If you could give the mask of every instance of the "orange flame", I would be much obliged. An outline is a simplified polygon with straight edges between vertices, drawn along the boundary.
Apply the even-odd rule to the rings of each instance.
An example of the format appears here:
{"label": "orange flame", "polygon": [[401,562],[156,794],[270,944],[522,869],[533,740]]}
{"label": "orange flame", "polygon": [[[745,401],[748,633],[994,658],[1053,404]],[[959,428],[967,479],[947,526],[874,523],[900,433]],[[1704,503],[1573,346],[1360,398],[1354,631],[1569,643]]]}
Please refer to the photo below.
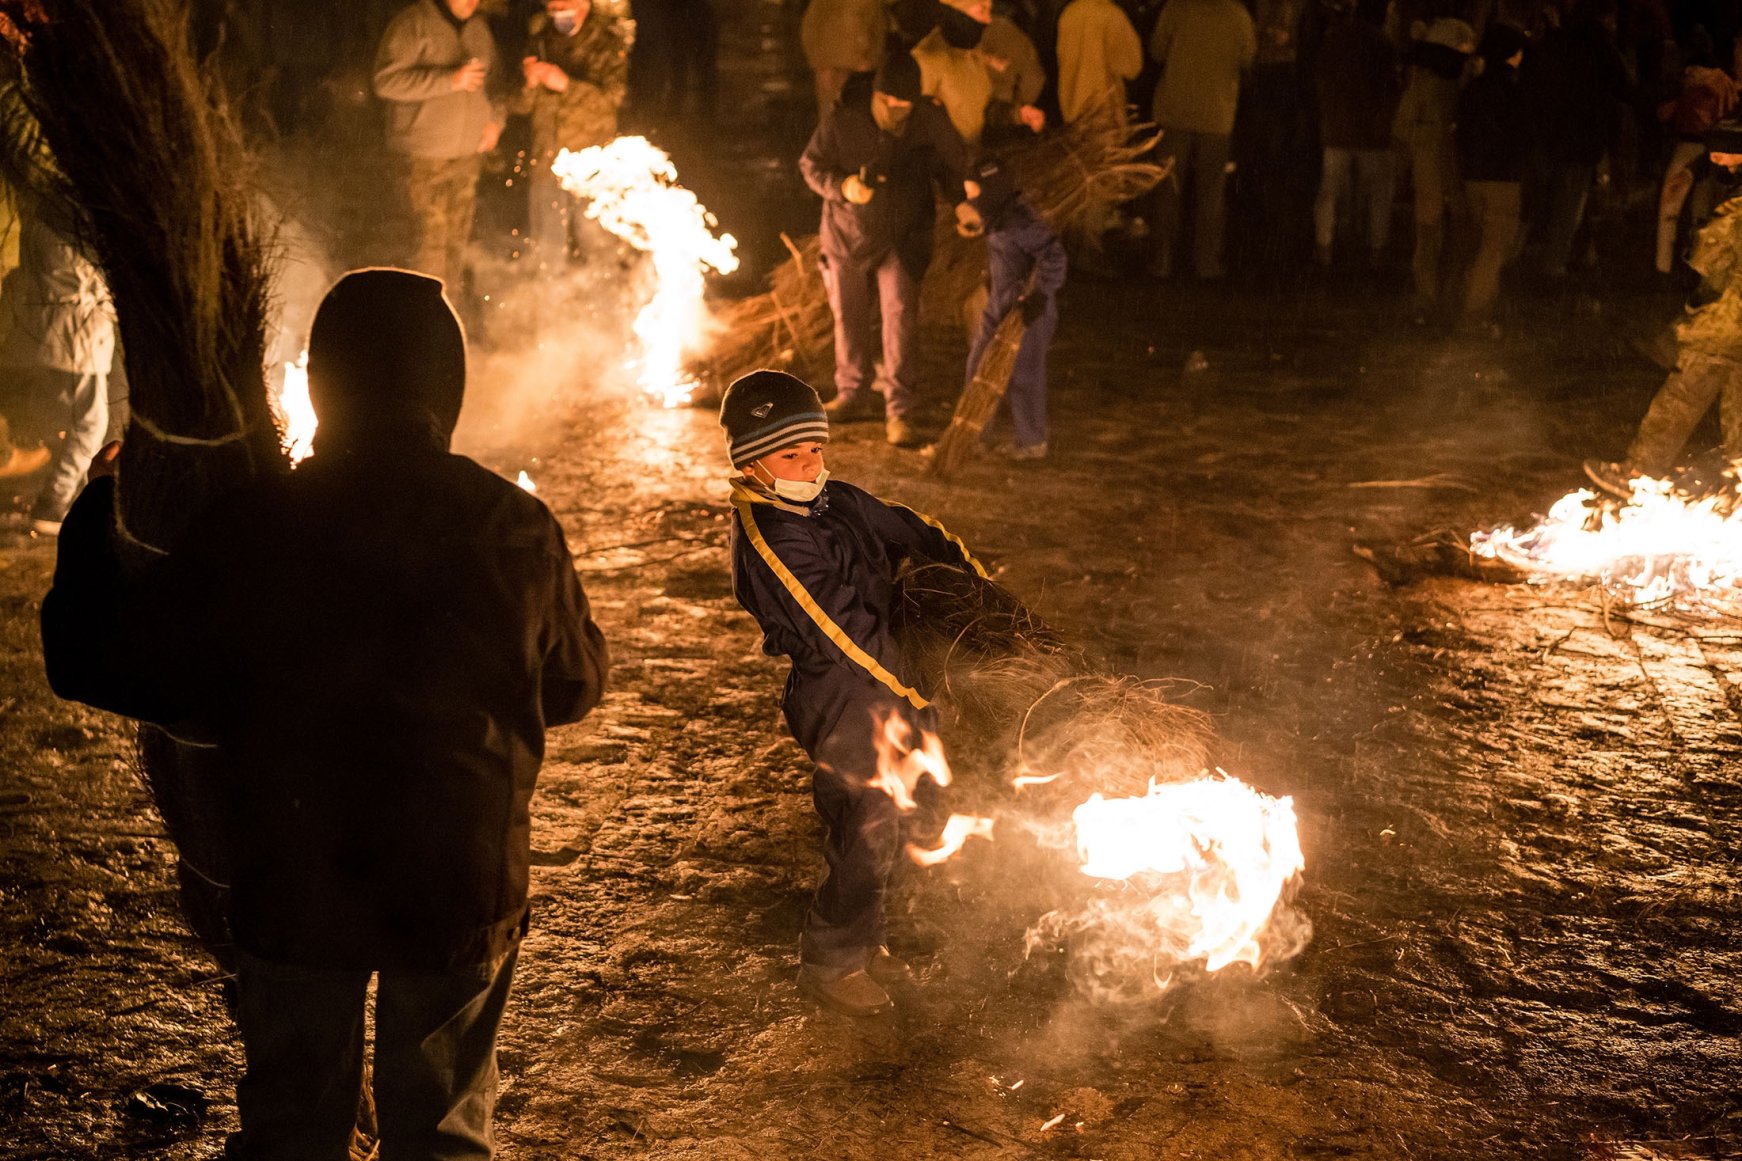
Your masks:
{"label": "orange flame", "polygon": [[655,294],[637,315],[633,328],[640,343],[639,378],[642,388],[669,408],[687,404],[696,383],[684,370],[684,353],[706,333],[707,313],[703,300],[705,270],[729,273],[737,268],[736,241],[730,234],[714,235],[717,220],[690,191],[677,183],[676,169],[668,155],[640,136],[629,136],[576,152],[563,149],[550,168],[567,192],[590,201],[585,212],[613,234],[652,256],[656,280]]}
{"label": "orange flame", "polygon": [[274,417],[280,429],[281,446],[294,467],[312,453],[312,443],[318,424],[310,399],[307,370],[308,351],[304,350],[296,363],[284,363],[283,385],[273,403]]}
{"label": "orange flame", "polygon": [[1560,581],[1599,582],[1611,595],[1633,606],[1665,604],[1718,611],[1742,598],[1742,512],[1736,489],[1694,500],[1678,492],[1669,481],[1641,476],[1632,482],[1632,498],[1619,506],[1595,503],[1599,497],[1584,488],[1563,496],[1537,524],[1521,530],[1508,525],[1471,535],[1472,553],[1504,562],[1528,574],[1532,582]]}

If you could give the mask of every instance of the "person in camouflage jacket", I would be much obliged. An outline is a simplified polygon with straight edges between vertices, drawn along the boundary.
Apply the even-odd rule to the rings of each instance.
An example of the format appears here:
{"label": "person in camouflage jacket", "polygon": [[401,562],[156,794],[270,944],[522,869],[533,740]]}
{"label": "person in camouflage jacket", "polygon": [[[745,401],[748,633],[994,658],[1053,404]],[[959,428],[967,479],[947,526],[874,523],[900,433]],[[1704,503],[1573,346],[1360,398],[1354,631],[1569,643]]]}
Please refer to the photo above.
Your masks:
{"label": "person in camouflage jacket", "polygon": [[525,85],[513,103],[513,112],[531,117],[531,146],[529,192],[529,235],[542,269],[557,270],[571,252],[584,249],[579,236],[584,221],[573,198],[562,190],[548,168],[561,149],[577,150],[604,144],[616,137],[618,114],[626,93],[632,27],[604,4],[585,0],[546,0],[544,11],[533,16],[523,69]]}
{"label": "person in camouflage jacket", "polygon": [[1655,395],[1622,462],[1586,461],[1585,472],[1601,488],[1624,498],[1631,495],[1630,481],[1637,476],[1664,477],[1707,411],[1718,401],[1723,452],[1732,463],[1742,462],[1742,185],[1735,184],[1742,178],[1742,121],[1725,121],[1708,133],[1705,145],[1718,174],[1728,176],[1730,194],[1696,238],[1687,262],[1703,279],[1676,331],[1679,349],[1676,368]]}

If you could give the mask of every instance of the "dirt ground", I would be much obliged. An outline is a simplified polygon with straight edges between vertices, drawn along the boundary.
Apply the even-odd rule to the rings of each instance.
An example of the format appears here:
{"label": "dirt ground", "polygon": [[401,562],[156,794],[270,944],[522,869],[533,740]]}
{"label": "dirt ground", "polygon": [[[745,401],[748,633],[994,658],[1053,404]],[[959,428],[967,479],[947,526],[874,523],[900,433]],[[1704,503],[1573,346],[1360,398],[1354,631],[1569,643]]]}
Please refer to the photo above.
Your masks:
{"label": "dirt ground", "polygon": [[[607,702],[581,725],[554,731],[536,808],[534,921],[502,1047],[501,1135],[506,1158],[653,1157],[1742,1157],[1735,863],[1742,634],[1732,625],[1654,628],[1606,615],[1594,593],[1441,579],[1389,589],[1349,549],[1442,527],[1473,528],[1538,510],[1576,482],[1578,456],[1618,445],[1656,375],[1616,352],[1604,317],[1568,322],[1560,340],[1467,345],[1401,329],[1378,298],[1299,299],[1253,328],[1254,301],[1238,296],[1083,281],[1068,292],[1056,359],[1054,458],[1041,465],[979,464],[945,485],[863,427],[844,428],[829,452],[836,473],[941,517],[1051,622],[1121,672],[1197,683],[1186,700],[1216,715],[1222,765],[1271,793],[1295,796],[1309,868],[1297,902],[1316,930],[1303,955],[1259,979],[1240,966],[1140,1007],[1104,1010],[1076,998],[1053,964],[1024,960],[1023,932],[1046,905],[1030,888],[1038,850],[1018,839],[973,845],[951,864],[907,876],[896,907],[895,940],[920,976],[892,1018],[857,1022],[813,1010],[791,986],[798,922],[819,865],[803,757],[783,733],[774,704],[783,675],[729,595],[719,435],[711,414],[597,400],[571,404],[544,444],[491,453],[504,472],[527,466],[566,527],[615,657]],[[0,546],[5,1008],[0,1017],[0,1154],[10,1157],[208,1157],[231,1122],[238,1053],[210,966],[179,925],[172,894],[172,852],[132,771],[125,723],[53,700],[40,674],[33,619],[52,567],[52,545],[13,536]],[[938,335],[927,350],[936,422],[960,341]]]}
{"label": "dirt ground", "polygon": [[[1736,926],[1742,628],[1627,620],[1589,591],[1436,579],[1389,588],[1350,549],[1525,518],[1579,483],[1579,459],[1618,451],[1659,376],[1616,336],[1647,300],[1572,296],[1517,319],[1505,341],[1465,342],[1410,328],[1398,315],[1399,285],[1282,296],[1076,279],[1066,290],[1053,364],[1054,457],[1036,465],[977,464],[946,485],[864,426],[840,429],[828,452],[834,473],[935,515],[968,541],[1004,583],[1113,672],[1181,680],[1185,702],[1215,715],[1219,765],[1297,806],[1308,867],[1296,903],[1315,931],[1300,956],[1260,977],[1238,966],[1139,1006],[1097,1007],[1071,990],[1055,957],[1023,955],[1054,855],[1010,833],[902,881],[892,939],[918,972],[891,1017],[860,1022],[816,1011],[792,987],[799,921],[821,864],[803,756],[785,735],[775,703],[784,676],[729,593],[721,438],[709,412],[652,410],[599,387],[586,366],[563,368],[536,434],[509,439],[476,422],[466,445],[509,476],[525,468],[563,522],[613,652],[612,691],[585,723],[554,731],[535,809],[534,921],[502,1040],[501,1155],[519,1161],[589,1158],[1618,1158],[1742,1158],[1742,935]],[[173,853],[132,767],[128,724],[54,699],[43,680],[34,619],[53,567],[53,544],[5,531],[0,547],[0,1157],[209,1158],[232,1126],[240,1056],[215,973],[176,914]],[[698,177],[743,204],[790,191],[790,171],[756,157]],[[957,335],[928,337],[926,422],[941,425],[964,353]],[[792,95],[736,59],[728,27],[726,84]],[[1002,793],[990,777],[962,778],[961,801],[996,810]],[[995,773],[1005,754],[955,754],[964,768]]]}

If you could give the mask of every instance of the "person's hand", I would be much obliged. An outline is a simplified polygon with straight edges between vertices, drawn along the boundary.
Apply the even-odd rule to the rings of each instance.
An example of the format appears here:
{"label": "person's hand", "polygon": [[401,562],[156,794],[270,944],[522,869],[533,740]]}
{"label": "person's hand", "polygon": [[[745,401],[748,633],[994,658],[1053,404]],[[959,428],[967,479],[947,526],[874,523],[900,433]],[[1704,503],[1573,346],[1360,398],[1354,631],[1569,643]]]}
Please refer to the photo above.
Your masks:
{"label": "person's hand", "polygon": [[94,481],[100,478],[118,475],[120,454],[122,446],[121,440],[106,443],[92,459],[88,472],[88,480]]}
{"label": "person's hand", "polygon": [[1024,105],[1016,110],[1016,117],[1018,121],[1032,132],[1039,133],[1045,128],[1046,118],[1043,110],[1033,105]]}
{"label": "person's hand", "polygon": [[484,128],[478,148],[479,153],[488,153],[495,149],[499,141],[504,126],[497,122],[488,122]]}
{"label": "person's hand", "polygon": [[457,92],[477,92],[483,88],[488,70],[484,62],[474,57],[454,71],[451,77],[451,90]]}
{"label": "person's hand", "polygon": [[532,57],[528,57],[523,60],[523,71],[527,87],[542,87],[556,93],[563,93],[570,85],[570,76],[558,65]]}
{"label": "person's hand", "polygon": [[992,71],[1002,74],[1008,70],[1010,63],[1009,59],[1001,56],[980,50],[979,54],[984,62]]}
{"label": "person's hand", "polygon": [[984,221],[977,209],[967,201],[955,205],[956,229],[959,235],[966,238],[980,237],[984,232]]}
{"label": "person's hand", "polygon": [[850,174],[843,180],[841,188],[843,198],[850,203],[856,205],[865,205],[871,201],[875,193],[874,188],[865,182],[856,174]]}
{"label": "person's hand", "polygon": [[1037,291],[1027,294],[1018,300],[1018,306],[1024,325],[1031,325],[1039,319],[1045,312],[1049,304],[1049,296]]}

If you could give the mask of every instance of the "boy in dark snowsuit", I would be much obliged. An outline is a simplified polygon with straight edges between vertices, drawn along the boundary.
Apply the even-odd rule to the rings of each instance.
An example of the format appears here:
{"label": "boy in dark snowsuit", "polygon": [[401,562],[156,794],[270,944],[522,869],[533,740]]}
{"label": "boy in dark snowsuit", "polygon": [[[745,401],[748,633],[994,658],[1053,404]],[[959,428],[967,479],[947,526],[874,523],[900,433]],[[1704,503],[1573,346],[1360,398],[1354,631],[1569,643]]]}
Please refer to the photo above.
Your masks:
{"label": "boy in dark snowsuit", "polygon": [[964,187],[986,230],[990,291],[967,362],[967,383],[971,382],[1000,322],[1015,308],[1021,312],[1026,327],[1004,399],[1016,433],[1013,445],[1000,451],[1009,460],[1044,460],[1047,453],[1046,360],[1057,322],[1056,295],[1064,284],[1067,266],[1066,251],[1058,236],[1022,197],[1006,167],[996,160],[981,161]]}
{"label": "boy in dark snowsuit", "polygon": [[893,717],[915,745],[936,718],[890,628],[897,567],[910,556],[967,567],[986,575],[961,542],[929,518],[827,476],[821,449],[828,436],[828,419],[814,389],[789,374],[763,370],[742,377],[729,387],[720,407],[733,467],[733,572],[736,597],[763,629],[765,653],[792,659],[781,707],[792,734],[814,761],[813,800],[826,829],[825,850],[828,872],[807,915],[801,946],[800,990],[827,1006],[854,1015],[872,1015],[891,1004],[883,983],[906,974],[884,946],[883,899],[899,846],[898,805],[887,791],[871,784],[879,773],[876,739]]}

